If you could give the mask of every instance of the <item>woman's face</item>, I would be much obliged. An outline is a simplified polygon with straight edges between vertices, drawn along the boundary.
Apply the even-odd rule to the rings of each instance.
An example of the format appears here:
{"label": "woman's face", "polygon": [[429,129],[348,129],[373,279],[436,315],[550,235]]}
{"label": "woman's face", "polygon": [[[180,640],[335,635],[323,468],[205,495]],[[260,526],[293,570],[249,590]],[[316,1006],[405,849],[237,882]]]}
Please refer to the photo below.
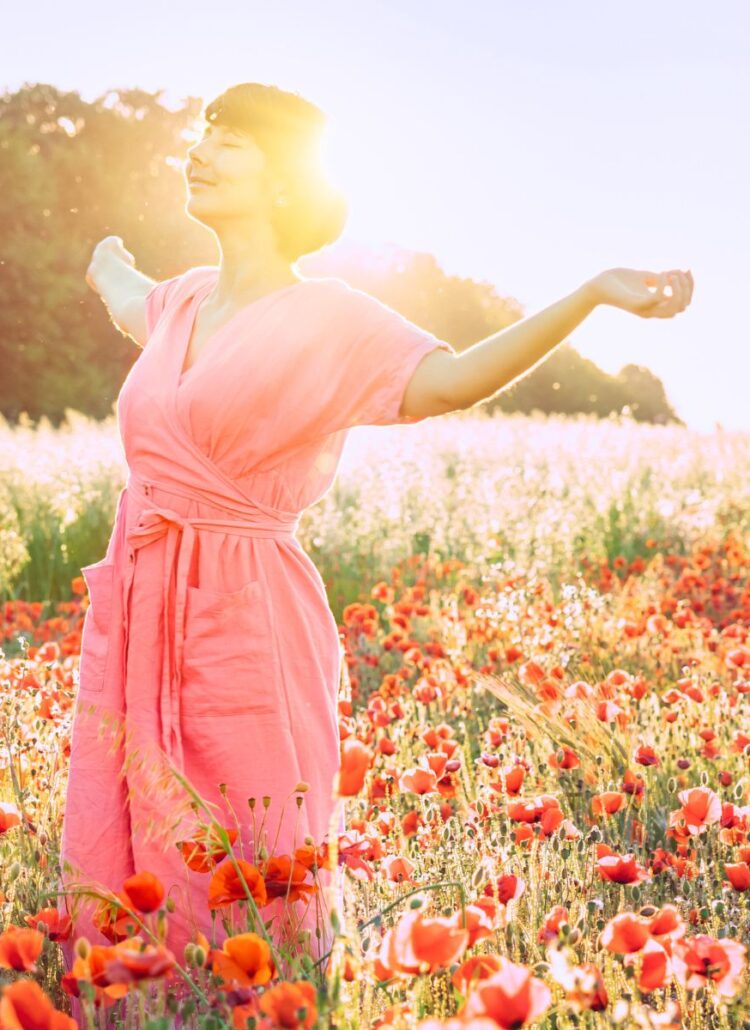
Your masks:
{"label": "woman's face", "polygon": [[253,217],[269,209],[272,199],[269,192],[265,155],[247,132],[227,126],[208,123],[201,139],[189,149],[185,170],[189,197],[186,209],[201,221],[211,224],[215,219]]}

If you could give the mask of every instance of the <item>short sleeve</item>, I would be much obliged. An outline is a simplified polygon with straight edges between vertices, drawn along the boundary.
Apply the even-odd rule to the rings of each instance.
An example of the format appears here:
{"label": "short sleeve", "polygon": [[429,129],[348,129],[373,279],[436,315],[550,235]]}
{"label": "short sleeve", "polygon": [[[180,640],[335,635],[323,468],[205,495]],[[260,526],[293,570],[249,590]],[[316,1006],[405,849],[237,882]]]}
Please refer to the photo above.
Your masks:
{"label": "short sleeve", "polygon": [[179,282],[183,279],[183,275],[178,275],[155,284],[147,294],[145,300],[146,343],[150,337],[162,314],[176,294]]}
{"label": "short sleeve", "polygon": [[416,369],[424,357],[436,349],[442,349],[451,354],[457,354],[452,345],[417,325],[386,304],[363,291],[349,286],[338,280],[342,287],[331,302],[334,309],[333,331],[335,344],[332,349],[337,361],[325,390],[326,403],[336,429],[364,425],[410,424],[421,421],[428,416],[398,416],[406,389]]}

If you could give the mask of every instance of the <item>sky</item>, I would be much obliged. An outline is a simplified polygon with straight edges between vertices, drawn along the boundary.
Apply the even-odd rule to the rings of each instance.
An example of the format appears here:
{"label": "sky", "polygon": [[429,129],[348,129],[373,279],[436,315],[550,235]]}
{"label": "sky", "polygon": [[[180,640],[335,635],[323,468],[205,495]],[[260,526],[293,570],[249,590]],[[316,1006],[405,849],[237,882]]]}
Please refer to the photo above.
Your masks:
{"label": "sky", "polygon": [[168,107],[191,95],[207,101],[235,82],[258,81],[300,93],[326,111],[328,124],[324,153],[329,172],[346,193],[351,210],[343,238],[372,245],[390,244],[432,253],[447,274],[472,277],[519,301],[527,317],[548,306],[607,268],[692,269],[695,285],[692,304],[673,319],[645,319],[611,307],[599,307],[568,336],[572,346],[610,373],[630,362],[646,366],[661,378],[678,416],[697,431],[750,430],[750,337],[743,313],[750,272],[750,5],[744,0],[670,0],[603,3],[599,0],[369,0],[259,3],[254,0],[131,0],[112,17],[101,3],[41,1],[3,5],[5,50],[0,68],[0,86],[7,92],[36,81],[79,92],[86,101],[118,88],[162,89]]}

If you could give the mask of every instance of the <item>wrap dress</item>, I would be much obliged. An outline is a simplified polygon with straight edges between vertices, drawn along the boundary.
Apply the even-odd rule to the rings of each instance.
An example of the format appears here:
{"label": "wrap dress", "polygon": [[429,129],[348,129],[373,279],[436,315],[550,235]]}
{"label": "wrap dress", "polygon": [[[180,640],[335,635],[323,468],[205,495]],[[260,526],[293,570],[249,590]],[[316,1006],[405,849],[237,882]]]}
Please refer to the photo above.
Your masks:
{"label": "wrap dress", "polygon": [[[321,498],[332,483],[347,433],[352,427],[422,421],[398,415],[405,388],[420,360],[437,346],[455,354],[452,347],[371,296],[335,278],[307,279],[275,290],[243,307],[207,340],[189,370],[182,371],[197,310],[218,280],[218,266],[198,266],[155,285],[146,297],[146,342],[123,383],[117,402],[117,423],[128,467],[105,557],[82,570],[90,596],[83,629],[61,847],[61,883],[99,883],[118,893],[127,876],[148,871],[158,876],[177,908],[169,914],[166,944],[184,965],[184,945],[200,930],[218,948],[227,936],[207,906],[208,873],[189,870],[176,843],[191,839],[198,819],[207,820],[167,769],[164,758],[191,784],[224,827],[240,829],[233,849],[238,856],[257,864],[261,844],[269,855],[293,855],[308,836],[318,845],[343,829],[332,792],[341,754],[336,710],[343,649],[321,575],[294,535],[302,512]],[[340,896],[341,882],[319,874],[327,889],[298,905],[314,957],[330,948],[329,910]],[[84,934],[92,944],[110,944],[90,920],[96,900],[85,899],[74,913],[74,932],[62,951],[69,971],[76,937]],[[299,808],[293,794],[300,780],[310,785]],[[278,898],[260,912],[265,921],[280,910]],[[73,914],[72,900],[62,896],[61,910]]]}

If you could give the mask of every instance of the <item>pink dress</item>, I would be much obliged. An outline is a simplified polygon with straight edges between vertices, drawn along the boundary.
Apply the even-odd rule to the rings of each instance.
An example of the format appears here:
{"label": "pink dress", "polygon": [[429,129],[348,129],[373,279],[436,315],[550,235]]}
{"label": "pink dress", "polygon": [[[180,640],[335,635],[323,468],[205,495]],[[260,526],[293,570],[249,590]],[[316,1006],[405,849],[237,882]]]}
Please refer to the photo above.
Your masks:
{"label": "pink dress", "polygon": [[[146,298],[147,343],[130,370],[118,398],[118,424],[129,470],[105,558],[83,569],[90,599],[84,625],[62,842],[63,883],[97,882],[119,892],[126,877],[148,870],[158,876],[178,907],[169,917],[167,944],[183,964],[183,947],[199,929],[220,947],[226,935],[206,904],[209,873],[189,871],[175,842],[190,839],[199,821],[186,792],[165,771],[162,752],[209,804],[224,827],[241,827],[234,851],[249,862],[260,859],[253,847],[265,843],[269,855],[293,855],[308,834],[317,846],[344,825],[331,826],[333,781],[340,759],[336,706],[342,648],[321,575],[294,535],[302,512],[325,494],[334,478],[347,432],[352,426],[420,421],[397,416],[405,388],[419,361],[437,346],[455,354],[453,348],[374,298],[338,279],[309,279],[275,290],[244,307],[208,340],[191,369],[181,374],[196,310],[217,281],[219,268],[203,265],[155,285]],[[327,888],[311,901],[301,925],[312,930],[312,954],[321,954],[330,946],[328,910],[340,885],[322,876]],[[74,936],[85,934],[92,943],[109,943],[89,920],[94,903],[85,901],[64,952],[70,969]],[[300,810],[294,802],[294,787],[302,780],[310,784]],[[272,798],[262,833],[263,795]],[[275,902],[260,911],[266,920],[279,910]],[[324,935],[317,945],[314,928],[319,920]],[[61,911],[71,911],[71,899],[60,898]],[[247,798],[257,798],[253,819]]]}

